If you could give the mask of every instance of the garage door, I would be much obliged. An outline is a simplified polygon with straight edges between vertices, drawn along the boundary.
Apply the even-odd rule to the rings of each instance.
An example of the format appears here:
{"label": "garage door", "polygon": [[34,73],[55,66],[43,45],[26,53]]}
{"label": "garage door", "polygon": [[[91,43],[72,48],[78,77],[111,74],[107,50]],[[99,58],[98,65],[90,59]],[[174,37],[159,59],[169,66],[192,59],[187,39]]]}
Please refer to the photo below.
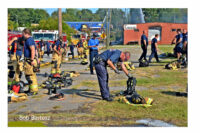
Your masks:
{"label": "garage door", "polygon": [[148,39],[149,41],[153,39],[155,36],[155,34],[158,34],[159,36],[158,41],[160,41],[162,36],[161,35],[161,27],[149,27],[148,34]]}

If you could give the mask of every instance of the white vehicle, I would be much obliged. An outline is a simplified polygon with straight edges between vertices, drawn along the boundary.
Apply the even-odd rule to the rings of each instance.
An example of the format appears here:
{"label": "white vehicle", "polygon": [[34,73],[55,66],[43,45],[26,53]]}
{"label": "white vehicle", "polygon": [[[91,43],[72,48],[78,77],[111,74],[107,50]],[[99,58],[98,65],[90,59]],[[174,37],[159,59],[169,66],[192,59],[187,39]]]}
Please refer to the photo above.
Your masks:
{"label": "white vehicle", "polygon": [[36,43],[37,42],[41,41],[41,39],[44,41],[48,41],[52,43],[53,43],[53,41],[58,39],[59,38],[58,35],[58,30],[34,30],[36,31],[32,32],[32,35]]}

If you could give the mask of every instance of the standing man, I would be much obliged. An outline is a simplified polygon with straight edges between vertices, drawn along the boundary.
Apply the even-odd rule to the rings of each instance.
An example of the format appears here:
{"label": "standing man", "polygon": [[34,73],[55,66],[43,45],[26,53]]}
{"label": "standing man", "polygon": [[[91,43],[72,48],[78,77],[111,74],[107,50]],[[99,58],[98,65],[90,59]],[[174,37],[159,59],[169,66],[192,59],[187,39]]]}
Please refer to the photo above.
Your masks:
{"label": "standing man", "polygon": [[51,51],[50,43],[47,41],[46,42],[45,41],[46,45],[47,52],[48,58]]}
{"label": "standing man", "polygon": [[126,61],[128,61],[130,58],[130,53],[128,52],[123,52],[119,50],[115,49],[109,50],[107,50],[100,54],[96,56],[94,62],[98,80],[100,88],[101,95],[103,100],[109,101],[113,101],[112,100],[110,96],[108,82],[109,78],[107,70],[107,65],[111,67],[115,72],[115,73],[119,74],[119,72],[117,68],[113,65],[119,62],[120,62],[121,67],[125,74],[130,78],[132,78],[131,77],[123,62]]}
{"label": "standing man", "polygon": [[61,52],[62,38],[63,37],[58,37],[60,38],[56,41],[54,46],[53,49],[52,62],[51,63],[52,65],[51,74],[60,73],[61,73],[60,66],[61,68],[61,60],[62,56]]}
{"label": "standing man", "polygon": [[100,40],[96,39],[97,35],[96,33],[93,33],[93,38],[89,40],[88,47],[89,47],[89,51],[90,57],[89,55],[90,65],[90,74],[94,75],[92,74],[94,74],[93,71],[93,58],[98,55],[98,51],[99,41]]}
{"label": "standing man", "polygon": [[147,51],[148,43],[148,39],[145,34],[145,31],[143,31],[143,33],[141,37],[141,47],[143,51],[143,52],[140,58],[139,57],[139,62],[142,61],[143,57],[145,59],[143,60],[148,60],[146,59]]}
{"label": "standing man", "polygon": [[88,43],[90,39],[90,36],[86,37],[88,38],[83,42],[84,53],[83,51],[84,55],[84,59],[87,60],[88,63],[89,48],[88,50]]}
{"label": "standing man", "polygon": [[156,61],[159,62],[160,62],[158,58],[158,54],[157,53],[158,49],[157,42],[159,36],[157,33],[153,39],[152,38],[151,47],[151,54],[149,58],[149,63],[151,63],[152,58],[155,57]]}
{"label": "standing man", "polygon": [[178,61],[179,60],[181,56],[183,46],[182,39],[183,41],[183,36],[180,29],[177,29],[177,35],[175,36],[176,44],[175,42],[176,45],[174,49],[175,49],[175,52],[177,56]]}
{"label": "standing man", "polygon": [[70,45],[69,44],[70,52],[72,53],[68,53],[68,57],[70,55],[72,55],[72,59],[74,59],[74,45],[72,41]]}
{"label": "standing man", "polygon": [[31,30],[29,29],[24,29],[22,33],[25,39],[24,48],[24,56],[25,60],[24,65],[24,70],[26,79],[28,82],[29,86],[29,90],[27,94],[30,95],[36,95],[38,92],[38,86],[36,74],[34,71],[34,67],[37,67],[37,63],[35,55],[36,50],[36,46],[34,41],[32,37],[31,36]]}

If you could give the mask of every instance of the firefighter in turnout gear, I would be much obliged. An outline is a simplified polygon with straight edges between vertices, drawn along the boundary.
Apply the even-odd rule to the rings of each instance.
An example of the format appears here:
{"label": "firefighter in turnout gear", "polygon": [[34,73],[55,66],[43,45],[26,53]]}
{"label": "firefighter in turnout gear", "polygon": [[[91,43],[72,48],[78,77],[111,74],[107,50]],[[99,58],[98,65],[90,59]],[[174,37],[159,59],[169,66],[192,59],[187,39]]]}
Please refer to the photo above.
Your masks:
{"label": "firefighter in turnout gear", "polygon": [[51,74],[60,73],[61,73],[60,66],[61,68],[61,62],[62,56],[61,49],[62,41],[62,37],[58,37],[60,38],[56,41],[54,47],[53,48],[52,63],[51,61],[52,66],[51,70]]}
{"label": "firefighter in turnout gear", "polygon": [[37,67],[37,62],[35,54],[36,50],[36,45],[33,38],[31,36],[31,30],[29,29],[24,29],[22,33],[22,35],[23,35],[25,39],[24,48],[24,56],[25,60],[24,65],[24,69],[26,80],[28,81],[29,87],[29,92],[28,90],[27,95],[36,95],[38,91],[38,85],[37,81],[36,72],[34,70],[35,67]]}
{"label": "firefighter in turnout gear", "polygon": [[89,55],[88,57],[89,53],[88,42],[90,39],[90,35],[89,37],[88,35],[87,40],[86,39],[83,43],[84,52],[83,50],[84,58],[88,63],[88,59]]}
{"label": "firefighter in turnout gear", "polygon": [[8,47],[12,46],[11,52],[12,54],[11,58],[13,69],[15,69],[14,75],[12,76],[15,76],[14,79],[13,81],[13,77],[8,77],[9,81],[8,80],[9,84],[11,84],[15,82],[19,82],[21,78],[23,69],[23,60],[21,60],[22,58],[23,48],[24,42],[24,38],[22,37],[18,38],[13,38],[13,40],[12,40],[8,43]]}

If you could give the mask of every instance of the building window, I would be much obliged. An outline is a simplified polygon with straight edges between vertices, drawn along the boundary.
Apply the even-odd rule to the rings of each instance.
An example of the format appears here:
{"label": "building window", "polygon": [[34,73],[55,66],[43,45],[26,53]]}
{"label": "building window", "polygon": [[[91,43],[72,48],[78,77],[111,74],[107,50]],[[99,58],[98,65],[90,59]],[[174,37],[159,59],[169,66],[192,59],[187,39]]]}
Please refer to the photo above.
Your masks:
{"label": "building window", "polygon": [[174,32],[177,30],[175,29],[170,30],[173,32]]}
{"label": "building window", "polygon": [[139,29],[134,29],[135,32],[139,32]]}

